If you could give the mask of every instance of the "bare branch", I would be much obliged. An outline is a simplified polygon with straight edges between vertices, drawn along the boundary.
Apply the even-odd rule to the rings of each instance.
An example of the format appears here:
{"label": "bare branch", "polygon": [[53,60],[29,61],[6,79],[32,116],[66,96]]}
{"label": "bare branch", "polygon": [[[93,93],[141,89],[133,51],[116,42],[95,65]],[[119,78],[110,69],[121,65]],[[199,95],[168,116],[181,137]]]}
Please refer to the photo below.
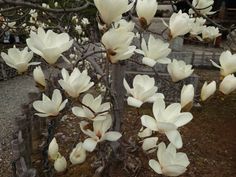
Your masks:
{"label": "bare branch", "polygon": [[[29,2],[22,1],[16,0],[17,1],[13,0],[0,0],[0,5],[2,4],[6,5],[6,4],[10,5],[19,6],[16,8],[26,8],[37,9],[43,11],[58,13],[72,12],[76,12],[81,11],[87,8],[91,5],[93,4],[87,1],[86,2],[83,6],[78,7],[74,8],[57,9],[47,8],[45,8],[40,5]],[[8,9],[9,11],[9,8]]]}

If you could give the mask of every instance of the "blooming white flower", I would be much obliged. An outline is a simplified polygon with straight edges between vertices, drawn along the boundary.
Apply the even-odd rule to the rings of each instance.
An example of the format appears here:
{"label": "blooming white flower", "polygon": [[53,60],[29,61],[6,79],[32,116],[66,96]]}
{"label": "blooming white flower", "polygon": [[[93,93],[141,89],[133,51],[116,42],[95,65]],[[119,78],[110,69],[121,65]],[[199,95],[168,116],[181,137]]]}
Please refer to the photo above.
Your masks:
{"label": "blooming white flower", "polygon": [[206,81],[202,87],[201,92],[201,100],[204,101],[209,98],[209,97],[215,93],[216,89],[216,83],[217,82],[213,81],[210,83],[208,85]]}
{"label": "blooming white flower", "polygon": [[158,137],[149,137],[151,138],[147,138],[143,140],[142,148],[145,152],[150,153],[154,152],[156,147],[157,147],[157,145]]}
{"label": "blooming white flower", "polygon": [[138,0],[137,2],[136,9],[137,15],[138,15],[141,26],[145,28],[151,23],[151,21],[155,15],[156,13],[158,4],[156,0]]}
{"label": "blooming white flower", "polygon": [[76,25],[75,29],[78,33],[80,36],[83,32],[82,27],[80,25]]}
{"label": "blooming white flower", "polygon": [[110,115],[108,114],[107,113],[107,117],[105,120],[101,121],[94,121],[93,124],[93,131],[87,128],[89,123],[84,121],[83,120],[80,124],[80,127],[83,133],[90,137],[91,138],[87,138],[83,143],[83,148],[88,151],[91,152],[96,148],[97,144],[98,143],[106,140],[109,141],[116,141],[122,136],[121,133],[114,131],[108,131],[109,128],[110,130],[112,123],[112,119]]}
{"label": "blooming white flower", "polygon": [[235,90],[236,90],[236,78],[232,73],[231,75],[227,75],[220,84],[219,90],[223,93],[227,95],[228,94],[229,94]]}
{"label": "blooming white flower", "polygon": [[163,142],[158,145],[158,149],[157,154],[158,161],[157,161],[154,159],[149,160],[149,165],[156,173],[161,174],[168,176],[178,176],[182,174],[186,171],[186,168],[190,163],[186,154],[181,152],[176,153],[176,148],[170,143],[166,149],[166,145]]}
{"label": "blooming white flower", "polygon": [[188,77],[192,74],[194,70],[192,69],[192,65],[186,65],[186,64],[183,60],[179,60],[179,61],[175,59],[173,59],[172,63],[169,63],[167,67],[168,73],[169,73],[171,77],[173,82],[177,82],[184,79]]}
{"label": "blooming white flower", "polygon": [[86,151],[83,147],[83,143],[81,142],[77,144],[75,148],[74,148],[70,154],[70,159],[71,163],[75,165],[75,164],[79,164],[83,163],[86,159]]}
{"label": "blooming white flower", "polygon": [[110,109],[110,103],[108,102],[102,104],[102,97],[100,94],[98,97],[94,98],[93,95],[89,94],[87,94],[83,97],[82,102],[82,107],[73,107],[72,110],[73,114],[74,114],[79,117],[86,118],[87,118],[93,121],[99,121],[104,120],[106,119],[106,115]]}
{"label": "blooming white flower", "polygon": [[191,121],[193,117],[191,113],[187,112],[180,112],[181,110],[181,104],[177,103],[173,103],[166,107],[163,99],[158,99],[154,102],[153,106],[153,110],[154,118],[150,116],[144,114],[141,118],[142,125],[152,130],[153,131],[158,131],[165,134],[171,143],[173,143],[176,147],[177,148],[181,148],[182,146],[182,139],[180,134],[177,129]]}
{"label": "blooming white flower", "polygon": [[48,157],[49,155],[50,159],[55,160],[58,158],[59,154],[59,147],[57,143],[56,138],[53,138],[49,145],[48,150]]}
{"label": "blooming white flower", "polygon": [[192,23],[192,28],[191,26],[190,34],[195,37],[197,37],[198,36],[198,39],[200,39],[200,37],[198,35],[200,35],[201,34],[203,30],[206,26],[204,26],[199,23],[195,22],[196,23]]}
{"label": "blooming white flower", "polygon": [[31,9],[29,13],[31,17],[35,19],[36,20],[38,16],[38,14],[35,9]]}
{"label": "blooming white flower", "polygon": [[20,73],[27,71],[28,67],[31,65],[36,65],[41,63],[39,62],[33,62],[29,63],[33,56],[33,52],[28,52],[28,48],[26,47],[21,51],[18,49],[14,47],[9,49],[8,50],[8,54],[1,52],[1,56],[8,66],[9,66],[15,69]]}
{"label": "blooming white flower", "polygon": [[124,79],[123,83],[126,90],[129,95],[132,95],[127,98],[128,105],[135,107],[140,107],[143,103],[148,102],[154,102],[157,98],[161,98],[164,99],[164,95],[160,93],[157,93],[158,88],[155,85],[155,79],[150,77],[147,75],[136,75],[133,80],[133,86],[132,90],[125,79]]}
{"label": "blooming white flower", "polygon": [[52,99],[51,99],[44,94],[43,93],[42,100],[43,101],[34,101],[33,104],[34,109],[41,113],[36,113],[36,115],[38,115],[40,117],[57,116],[61,110],[63,110],[65,106],[68,101],[67,99],[62,102],[62,97],[61,92],[57,89],[56,88],[53,92],[52,97]]}
{"label": "blooming white flower", "polygon": [[90,24],[89,20],[86,18],[82,18],[81,23],[85,26]]}
{"label": "blooming white flower", "polygon": [[229,50],[222,52],[220,56],[219,61],[221,66],[218,65],[218,64],[211,60],[212,64],[216,67],[221,69],[221,71],[220,71],[222,76],[226,76],[228,75],[236,72],[236,54],[232,54]]}
{"label": "blooming white flower", "polygon": [[62,78],[64,79],[61,79],[58,81],[61,86],[71,97],[75,98],[79,96],[82,93],[86,91],[94,85],[94,83],[89,81],[91,80],[90,76],[88,76],[87,71],[88,70],[85,70],[81,73],[78,68],[74,68],[74,69],[70,76],[67,70],[63,68],[61,72],[62,74]]}
{"label": "blooming white flower", "polygon": [[171,17],[170,16],[169,26],[166,24],[164,20],[163,21],[164,24],[169,28],[170,32],[170,37],[173,38],[187,34],[191,30],[191,26],[194,20],[190,18],[188,14],[186,13],[182,13],[181,9],[178,13],[173,13]]}
{"label": "blooming white flower", "polygon": [[190,110],[192,108],[194,96],[194,88],[192,84],[187,84],[189,85],[184,85],[181,91],[181,107],[185,110]]}
{"label": "blooming white flower", "polygon": [[40,66],[37,66],[33,71],[33,77],[36,83],[40,84],[41,86],[46,87],[46,82],[44,74]]}
{"label": "blooming white flower", "polygon": [[122,18],[122,14],[128,11],[132,8],[135,1],[129,4],[129,0],[121,0],[117,1],[111,0],[94,0],[95,5],[97,8],[100,14],[100,16],[102,20],[105,24],[109,26],[111,23],[119,20]]}
{"label": "blooming white flower", "polygon": [[204,27],[202,33],[202,38],[208,40],[215,40],[219,35],[220,37],[221,33],[219,33],[219,29],[217,27],[211,26],[207,26],[209,27]]}
{"label": "blooming white flower", "polygon": [[65,157],[60,155],[55,161],[54,164],[54,169],[58,172],[62,172],[66,170],[67,166],[67,162],[65,158]]}
{"label": "blooming white flower", "polygon": [[130,32],[123,28],[118,28],[116,29],[112,28],[103,35],[101,40],[106,49],[107,53],[107,56],[111,63],[116,63],[120,60],[124,60],[130,58],[133,54],[136,48],[136,46],[130,46],[134,36],[134,32]]}
{"label": "blooming white flower", "polygon": [[148,47],[144,38],[142,39],[141,48],[143,50],[136,49],[136,52],[141,54],[145,56],[144,57],[142,60],[142,63],[151,67],[153,67],[157,62],[163,64],[167,64],[171,62],[172,61],[168,58],[167,57],[171,51],[171,50],[169,47],[169,43],[166,43],[164,42],[160,39],[155,39],[151,34],[149,37],[148,43]]}
{"label": "blooming white flower", "polygon": [[[196,8],[195,9],[201,13],[201,14],[206,15],[210,15],[216,13],[214,12],[210,12],[212,9],[212,5],[214,4],[214,0],[193,0],[192,2],[192,6]],[[190,14],[193,14],[194,12],[191,8],[189,11]]]}
{"label": "blooming white flower", "polygon": [[67,50],[72,46],[73,40],[69,40],[69,35],[66,33],[64,33],[58,34],[49,29],[46,33],[43,28],[39,27],[37,31],[37,35],[36,33],[31,31],[30,36],[31,37],[26,40],[28,46],[32,51],[46,60],[48,64],[53,64],[57,61],[61,54],[62,53]]}

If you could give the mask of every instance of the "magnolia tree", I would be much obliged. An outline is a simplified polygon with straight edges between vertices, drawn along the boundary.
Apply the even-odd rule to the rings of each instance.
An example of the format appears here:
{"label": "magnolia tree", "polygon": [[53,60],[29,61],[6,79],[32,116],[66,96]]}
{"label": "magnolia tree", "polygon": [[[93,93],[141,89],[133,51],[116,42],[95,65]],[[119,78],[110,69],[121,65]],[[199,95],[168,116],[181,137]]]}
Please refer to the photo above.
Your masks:
{"label": "magnolia tree", "polygon": [[[190,122],[194,118],[190,112],[195,96],[193,84],[184,85],[181,91],[180,103],[166,104],[164,94],[159,92],[154,78],[147,75],[137,75],[133,78],[132,86],[127,82],[124,76],[125,66],[131,62],[135,62],[154,69],[157,64],[166,67],[172,81],[177,83],[192,75],[194,71],[191,65],[179,60],[167,58],[171,51],[170,44],[175,38],[189,34],[200,40],[214,41],[220,35],[218,27],[204,25],[212,11],[213,1],[197,0],[191,4],[187,1],[191,7],[188,14],[180,11],[171,15],[168,25],[163,19],[164,24],[167,28],[168,37],[163,39],[161,35],[158,39],[148,29],[158,9],[158,3],[154,0],[139,0],[130,2],[126,0],[95,0],[91,2],[87,1],[83,3],[76,1],[78,8],[70,4],[55,2],[41,5],[31,2],[0,0],[0,4],[6,3],[7,7],[0,10],[1,14],[1,29],[15,31],[22,26],[25,33],[30,32],[26,42],[27,46],[23,49],[12,47],[6,52],[1,52],[1,56],[7,65],[15,69],[21,74],[26,74],[30,65],[37,65],[33,71],[33,77],[42,95],[41,100],[33,101],[33,108],[37,111],[35,115],[40,119],[47,119],[51,121],[61,119],[62,115],[71,112],[80,119],[80,128],[85,137],[83,142],[79,141],[69,154],[61,154],[59,146],[55,137],[49,137],[47,146],[48,156],[57,172],[64,172],[68,167],[67,163],[80,164],[86,161],[87,154],[101,147],[103,141],[110,141],[114,153],[117,153],[119,144],[117,142],[122,136],[120,127],[123,116],[123,109],[125,101],[125,91],[127,95],[127,104],[138,109],[142,109],[142,105],[147,102],[152,104],[152,115],[140,115],[141,127],[137,135],[142,143],[142,150],[148,154],[157,153],[156,158],[149,160],[150,169],[159,174],[170,176],[179,176],[185,172],[190,163],[187,155],[180,150],[183,146],[181,135],[177,129]],[[236,70],[236,55],[227,50],[222,53],[219,60],[220,66],[212,61],[213,65],[219,68],[223,80],[219,86],[219,90],[227,95],[236,89],[236,78],[233,74]],[[86,31],[90,23],[87,18],[79,16],[77,13],[87,9],[94,4],[97,9],[97,24],[100,31],[100,37],[99,42],[95,44],[96,50],[89,50],[85,46],[94,41]],[[34,54],[39,56],[54,70],[60,71],[60,78],[54,78],[50,76],[46,76],[40,66],[40,62],[30,62]],[[201,101],[205,101],[214,94],[217,88],[217,82],[213,81],[209,83],[205,82],[201,90]],[[17,21],[7,16],[9,11],[20,13],[21,18]],[[169,145],[159,141],[159,135],[165,135]],[[104,68],[95,60],[99,53],[99,61],[106,64]],[[66,61],[61,68],[58,61],[61,57]],[[136,37],[140,42],[140,46],[132,42]],[[144,32],[149,32],[148,39],[144,38]],[[135,53],[140,58],[130,59]],[[91,94],[90,90],[97,90]],[[61,14],[65,15],[58,19]],[[136,12],[137,17],[133,16]]]}

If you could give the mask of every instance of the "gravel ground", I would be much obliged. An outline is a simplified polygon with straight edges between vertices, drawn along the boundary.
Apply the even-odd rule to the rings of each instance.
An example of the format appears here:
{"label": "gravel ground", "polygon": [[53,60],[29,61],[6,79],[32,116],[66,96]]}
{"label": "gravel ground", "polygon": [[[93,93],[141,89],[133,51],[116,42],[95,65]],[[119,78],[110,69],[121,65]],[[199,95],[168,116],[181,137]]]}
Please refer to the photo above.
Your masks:
{"label": "gravel ground", "polygon": [[[19,76],[12,79],[5,81],[0,81],[0,177],[5,177],[10,177],[11,167],[10,169],[11,155],[10,142],[12,135],[14,131],[14,118],[20,115],[21,115],[21,104],[29,102],[28,101],[28,93],[37,91],[37,90],[34,86],[34,82],[31,77],[27,76]],[[9,172],[9,176],[5,176],[6,175],[7,170]],[[6,174],[4,176],[1,175]]]}

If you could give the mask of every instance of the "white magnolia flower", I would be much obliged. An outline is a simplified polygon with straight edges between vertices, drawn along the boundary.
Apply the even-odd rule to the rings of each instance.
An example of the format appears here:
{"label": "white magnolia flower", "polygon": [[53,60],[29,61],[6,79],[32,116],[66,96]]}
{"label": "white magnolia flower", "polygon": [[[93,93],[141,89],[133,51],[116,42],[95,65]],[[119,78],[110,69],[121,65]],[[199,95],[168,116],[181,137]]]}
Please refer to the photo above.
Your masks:
{"label": "white magnolia flower", "polygon": [[229,94],[235,90],[236,90],[236,78],[232,73],[231,75],[227,75],[223,80],[220,85],[219,90],[223,93],[227,95],[228,94]]}
{"label": "white magnolia flower", "polygon": [[55,161],[54,164],[54,169],[58,172],[62,172],[66,170],[67,166],[67,162],[65,158],[65,157],[60,155]]}
{"label": "white magnolia flower", "polygon": [[219,59],[220,65],[220,66],[213,61],[211,59],[212,64],[216,67],[221,69],[221,74],[222,76],[226,76],[228,75],[236,72],[236,54],[233,54],[233,56],[229,50],[222,52]]}
{"label": "white magnolia flower", "polygon": [[81,23],[85,26],[90,24],[89,20],[86,18],[82,18]]}
{"label": "white magnolia flower", "polygon": [[163,64],[167,64],[171,62],[172,61],[168,58],[167,57],[171,51],[171,50],[169,47],[169,43],[166,43],[164,42],[160,39],[155,39],[151,34],[149,37],[148,43],[148,47],[144,38],[142,40],[141,46],[142,50],[137,49],[136,52],[141,54],[145,56],[144,57],[142,60],[142,63],[147,65],[151,67],[153,67],[157,62]]}
{"label": "white magnolia flower", "polygon": [[66,33],[65,33],[58,34],[49,29],[46,33],[44,30],[44,29],[39,27],[37,33],[33,32],[30,33],[30,39],[29,37],[26,41],[28,46],[32,51],[46,60],[48,64],[53,64],[57,61],[61,54],[67,50],[72,46],[73,40],[69,40],[69,35]]}
{"label": "white magnolia flower", "polygon": [[166,149],[166,145],[163,142],[158,145],[158,149],[157,154],[158,161],[157,161],[154,159],[149,160],[149,165],[156,173],[161,174],[167,176],[178,176],[182,174],[186,171],[186,168],[190,163],[186,154],[181,152],[176,153],[176,148],[170,143]]}
{"label": "white magnolia flower", "polygon": [[109,128],[110,130],[112,123],[112,119],[110,115],[107,115],[107,117],[105,120],[101,121],[94,121],[93,124],[93,130],[91,130],[87,128],[89,123],[84,121],[83,120],[80,124],[80,127],[83,133],[90,137],[91,138],[87,138],[83,143],[83,148],[88,151],[91,152],[96,148],[97,144],[98,143],[106,140],[109,141],[116,141],[122,136],[121,133],[114,131],[108,131]]}
{"label": "white magnolia flower", "polygon": [[95,5],[97,8],[99,12],[101,18],[104,23],[109,26],[111,23],[119,20],[122,18],[122,14],[128,11],[132,8],[135,1],[129,4],[129,0],[121,0],[117,1],[111,0],[94,0]]}
{"label": "white magnolia flower", "polygon": [[190,110],[193,104],[194,94],[194,88],[192,84],[187,84],[189,85],[184,85],[181,91],[181,107],[185,110]]}
{"label": "white magnolia flower", "polygon": [[79,107],[73,107],[72,110],[73,114],[74,114],[79,117],[86,118],[87,118],[93,121],[99,121],[104,120],[106,119],[106,115],[110,109],[110,103],[108,102],[102,104],[102,97],[100,94],[98,97],[94,98],[93,95],[89,94],[87,94],[83,97],[82,102],[82,104],[85,106]]}
{"label": "white magnolia flower", "polygon": [[34,101],[33,104],[34,109],[41,113],[36,113],[36,115],[40,117],[57,116],[61,110],[63,110],[68,100],[67,99],[62,102],[62,97],[61,92],[57,89],[56,88],[53,92],[52,97],[52,99],[51,99],[44,94],[43,93],[42,101]]}
{"label": "white magnolia flower", "polygon": [[151,23],[151,21],[155,15],[156,13],[158,4],[156,0],[138,0],[137,2],[136,9],[137,15],[138,15],[141,26],[145,28]]}
{"label": "white magnolia flower", "polygon": [[28,48],[26,47],[21,51],[18,49],[14,47],[9,49],[8,50],[8,54],[1,52],[1,56],[8,66],[9,66],[15,69],[20,73],[27,71],[28,67],[31,65],[36,65],[41,63],[39,62],[33,62],[29,63],[33,56],[33,52],[28,52]]}
{"label": "white magnolia flower", "polygon": [[74,68],[73,72],[69,75],[68,71],[67,70],[63,68],[61,72],[62,74],[63,79],[61,79],[58,81],[61,86],[71,97],[76,98],[82,93],[86,91],[94,85],[94,83],[90,81],[91,79],[89,75],[87,74],[87,70],[85,70],[81,73],[78,68]]}
{"label": "white magnolia flower", "polygon": [[75,28],[75,29],[78,33],[80,36],[83,32],[83,30],[81,26],[80,25],[76,25]]}
{"label": "white magnolia flower", "polygon": [[154,102],[157,98],[161,98],[164,99],[164,95],[160,93],[157,93],[158,88],[155,85],[155,79],[150,77],[147,75],[136,75],[133,80],[133,88],[130,88],[130,87],[125,79],[124,79],[123,83],[126,90],[129,95],[132,95],[127,98],[128,105],[136,107],[140,107],[143,103],[148,102]]}
{"label": "white magnolia flower", "polygon": [[173,38],[187,34],[191,29],[192,24],[194,20],[190,18],[188,14],[186,13],[182,13],[181,9],[178,13],[173,13],[171,17],[170,16],[169,26],[166,24],[164,20],[163,21],[164,24],[169,28],[170,32],[170,37]]}
{"label": "white magnolia flower", "polygon": [[149,137],[151,138],[147,138],[143,140],[142,148],[145,152],[150,153],[154,152],[156,147],[157,147],[157,145],[158,137]]}
{"label": "white magnolia flower", "polygon": [[172,63],[169,63],[167,67],[168,73],[169,73],[171,77],[173,82],[177,82],[184,79],[188,77],[192,74],[194,70],[192,69],[192,65],[186,65],[186,63],[184,61],[180,60],[179,61],[175,59],[173,59]]}
{"label": "white magnolia flower", "polygon": [[207,26],[209,27],[204,27],[202,33],[202,38],[208,40],[206,39],[211,40],[215,40],[219,35],[220,37],[221,33],[219,33],[219,29],[217,27],[211,26]]}
{"label": "white magnolia flower", "polygon": [[199,96],[201,96],[201,100],[204,101],[214,94],[216,90],[216,83],[217,82],[213,81],[210,83],[208,85],[206,81],[202,87],[201,91],[201,95]]}
{"label": "white magnolia flower", "polygon": [[[210,15],[216,13],[214,12],[210,12],[212,9],[212,5],[214,4],[214,0],[193,0],[192,2],[192,6],[196,8],[195,9],[201,13],[201,14],[206,15]],[[191,8],[189,11],[190,14],[193,14],[194,12]]]}
{"label": "white magnolia flower", "polygon": [[130,46],[134,36],[134,32],[130,32],[123,28],[118,28],[116,29],[111,29],[105,33],[104,34],[101,40],[106,49],[107,53],[107,57],[110,61],[112,63],[116,63],[120,60],[122,60],[129,59],[133,54],[136,48],[136,46]]}
{"label": "white magnolia flower", "polygon": [[37,19],[38,15],[37,11],[35,9],[31,9],[29,13],[32,18]]}
{"label": "white magnolia flower", "polygon": [[59,154],[59,147],[57,143],[56,138],[53,138],[49,145],[48,150],[48,157],[49,155],[50,159],[55,160],[58,158]]}
{"label": "white magnolia flower", "polygon": [[177,103],[170,104],[167,108],[163,99],[158,99],[154,102],[153,106],[153,110],[154,118],[150,116],[144,114],[141,118],[142,125],[152,130],[153,131],[158,131],[165,134],[171,143],[173,143],[176,147],[177,148],[181,148],[182,146],[182,139],[180,134],[177,129],[191,121],[193,117],[191,113],[187,112],[185,112],[181,113],[181,104]]}
{"label": "white magnolia flower", "polygon": [[127,32],[132,32],[134,28],[135,24],[134,22],[130,21],[129,22],[124,19],[121,19],[121,20],[114,23],[114,28],[124,28],[122,29],[129,31]]}
{"label": "white magnolia flower", "polygon": [[86,159],[86,151],[83,147],[83,143],[81,142],[77,144],[75,148],[74,148],[70,154],[70,160],[73,165],[74,163],[74,165],[83,163]]}
{"label": "white magnolia flower", "polygon": [[33,71],[33,77],[36,83],[40,84],[42,86],[46,87],[46,83],[45,76],[40,66],[37,66]]}

